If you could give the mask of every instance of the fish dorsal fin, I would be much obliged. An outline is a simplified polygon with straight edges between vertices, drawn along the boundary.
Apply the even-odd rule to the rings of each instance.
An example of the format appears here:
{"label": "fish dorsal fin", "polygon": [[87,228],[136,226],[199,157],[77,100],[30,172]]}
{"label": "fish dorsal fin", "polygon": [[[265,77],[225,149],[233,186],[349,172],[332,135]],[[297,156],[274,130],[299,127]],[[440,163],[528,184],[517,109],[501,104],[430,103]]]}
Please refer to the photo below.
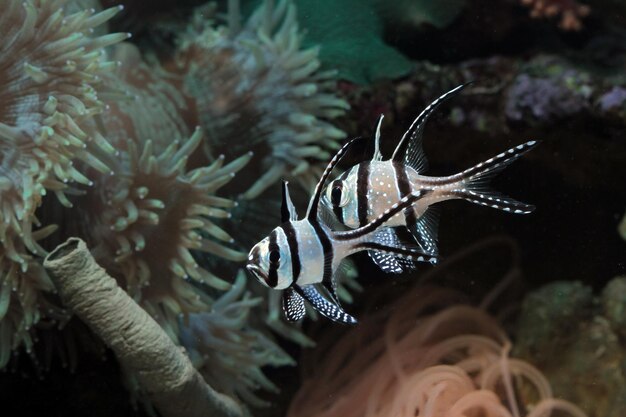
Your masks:
{"label": "fish dorsal fin", "polygon": [[375,161],[381,161],[382,159],[382,155],[380,151],[380,146],[381,128],[382,122],[384,118],[384,114],[381,114],[378,121],[375,136],[375,140],[374,144],[375,144],[374,154],[372,160]]}
{"label": "fish dorsal fin", "polygon": [[305,285],[301,287],[295,285],[293,288],[312,305],[315,309],[317,311],[324,316],[334,321],[349,324],[356,324],[357,320],[346,312],[338,305],[329,301],[323,297],[313,285]]}
{"label": "fish dorsal fin", "polygon": [[286,316],[288,321],[299,321],[304,315],[306,310],[302,296],[296,292],[293,288],[288,288],[283,291],[282,304],[283,310]]}
{"label": "fish dorsal fin", "polygon": [[309,221],[317,221],[318,209],[323,188],[324,189],[327,180],[333,169],[345,154],[351,145],[362,138],[359,137],[351,140],[344,145],[335,155],[328,164],[317,184],[307,210],[306,217]]}
{"label": "fish dorsal fin", "polygon": [[413,229],[414,230],[409,230],[422,250],[426,253],[433,256],[438,256],[438,249],[437,245],[438,237],[439,212],[436,207],[429,207],[417,221]]}
{"label": "fish dorsal fin", "polygon": [[281,222],[284,223],[288,221],[293,221],[297,220],[297,215],[296,211],[289,194],[288,185],[288,181],[284,180],[282,182],[282,191],[281,214]]}
{"label": "fish dorsal fin", "polygon": [[448,99],[455,96],[470,83],[460,85],[444,94],[435,100],[422,111],[412,123],[409,128],[402,137],[391,158],[394,161],[403,162],[414,169],[418,173],[422,173],[428,169],[428,162],[423,150],[422,142],[423,142],[422,136],[425,125],[429,117],[438,107],[442,103]]}

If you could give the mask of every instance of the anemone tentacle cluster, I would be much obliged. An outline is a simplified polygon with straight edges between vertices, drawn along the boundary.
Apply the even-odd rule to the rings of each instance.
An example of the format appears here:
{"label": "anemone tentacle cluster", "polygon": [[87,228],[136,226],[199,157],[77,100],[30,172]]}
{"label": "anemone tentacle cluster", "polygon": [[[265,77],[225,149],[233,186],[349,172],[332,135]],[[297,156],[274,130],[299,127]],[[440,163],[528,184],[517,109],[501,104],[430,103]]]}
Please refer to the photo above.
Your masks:
{"label": "anemone tentacle cluster", "polygon": [[206,303],[202,302],[198,291],[186,281],[190,279],[223,290],[229,288],[229,284],[198,265],[191,251],[205,252],[234,261],[242,261],[246,255],[224,245],[233,239],[213,222],[211,218],[227,218],[230,214],[225,210],[235,205],[231,200],[215,196],[214,192],[231,180],[235,173],[249,161],[251,154],[245,155],[226,165],[223,156],[206,166],[187,171],[187,160],[203,139],[199,128],[191,137],[183,142],[173,141],[165,150],[158,150],[152,140],[128,139],[118,145],[119,157],[111,162],[114,174],[95,177],[93,190],[77,203],[77,209],[85,218],[90,230],[83,233],[89,237],[96,258],[143,307],[161,316],[165,315],[175,322],[179,314],[206,310]]}
{"label": "anemone tentacle cluster", "polygon": [[[181,327],[181,340],[194,364],[201,372],[206,381],[212,386],[219,386],[223,393],[240,398],[248,404],[255,406],[268,405],[254,392],[260,388],[277,393],[278,389],[264,374],[261,367],[268,366],[294,365],[293,360],[275,343],[261,332],[251,327],[249,317],[252,309],[261,303],[262,299],[257,297],[253,298],[246,289],[246,279],[244,271],[239,271],[231,289],[216,300],[209,311],[190,315],[188,324]],[[250,352],[250,346],[255,348]]]}
{"label": "anemone tentacle cluster", "polygon": [[338,148],[338,141],[346,135],[327,121],[343,114],[348,107],[347,103],[332,93],[335,86],[334,71],[321,71],[317,48],[301,49],[302,34],[299,30],[294,2],[284,0],[274,6],[272,1],[265,1],[242,26],[237,7],[229,7],[229,26],[210,27],[184,40],[179,58],[180,64],[186,67],[186,89],[196,98],[200,124],[207,130],[209,142],[208,152],[219,152],[228,147],[237,151],[253,147],[263,151],[256,154],[263,155],[260,166],[254,166],[262,175],[243,193],[243,198],[253,199],[282,177],[295,178],[306,185],[307,190],[313,187],[316,173],[310,169],[316,161],[323,161],[329,158],[329,151]]}
{"label": "anemone tentacle cluster", "polygon": [[112,89],[104,83],[101,76],[118,64],[106,60],[102,49],[129,37],[123,32],[94,37],[91,32],[121,10],[118,6],[98,13],[91,9],[69,14],[64,11],[65,0],[9,0],[4,2],[0,22],[0,107],[0,281],[0,368],[6,364],[10,351],[24,345],[28,351],[32,346],[31,327],[44,317],[66,318],[66,314],[46,301],[42,293],[52,291],[51,282],[40,265],[39,257],[46,252],[37,242],[52,232],[54,226],[41,227],[35,213],[47,191],[53,191],[64,205],[71,205],[65,193],[71,183],[89,185],[91,181],[76,167],[80,162],[103,172],[111,171],[101,160],[108,150],[107,143],[94,140],[85,130],[86,124],[107,107],[103,100]]}
{"label": "anemone tentacle cluster", "polygon": [[[253,391],[277,389],[260,370],[265,365],[279,366],[293,362],[275,343],[268,326],[301,343],[311,343],[295,328],[279,322],[279,304],[252,297],[241,273],[232,286],[227,277],[245,257],[243,242],[225,224],[234,223],[229,211],[238,204],[230,198],[243,190],[248,203],[263,207],[263,200],[254,200],[280,177],[295,178],[310,190],[319,169],[317,162],[326,160],[344,134],[329,122],[346,111],[348,104],[334,95],[334,73],[320,70],[317,48],[303,49],[293,1],[264,1],[243,26],[240,22],[238,1],[230,2],[228,25],[219,27],[204,17],[199,25],[205,27],[184,39],[172,69],[167,60],[147,64],[137,47],[124,42],[127,33],[103,34],[93,31],[122,9],[117,7],[97,12],[83,9],[83,0],[9,0],[0,20],[0,201],[0,369],[6,365],[13,351],[22,347],[30,352],[37,339],[34,326],[59,329],[72,315],[60,306],[52,282],[40,263],[48,248],[63,238],[76,235],[86,241],[95,258],[141,306],[154,317],[176,343],[184,342],[209,381],[219,390],[257,406],[263,402]],[[232,265],[213,269],[212,258],[229,260]],[[244,181],[231,182],[236,173],[245,169]],[[253,307],[265,312],[251,315]],[[253,226],[242,233],[255,234]],[[57,196],[43,199],[47,192]]]}

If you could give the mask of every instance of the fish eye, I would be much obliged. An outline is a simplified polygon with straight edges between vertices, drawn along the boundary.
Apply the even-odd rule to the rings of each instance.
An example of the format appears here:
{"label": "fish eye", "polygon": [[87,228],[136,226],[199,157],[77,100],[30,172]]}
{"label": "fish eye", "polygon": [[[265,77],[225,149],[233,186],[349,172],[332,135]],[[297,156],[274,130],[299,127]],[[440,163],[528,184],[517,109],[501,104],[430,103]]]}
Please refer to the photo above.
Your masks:
{"label": "fish eye", "polygon": [[344,188],[344,182],[340,180],[336,180],[332,182],[330,189],[330,200],[333,207],[342,207],[348,204],[348,200],[349,194]]}
{"label": "fish eye", "polygon": [[278,250],[271,250],[269,253],[269,259],[270,263],[274,264],[278,264],[280,260],[280,251]]}

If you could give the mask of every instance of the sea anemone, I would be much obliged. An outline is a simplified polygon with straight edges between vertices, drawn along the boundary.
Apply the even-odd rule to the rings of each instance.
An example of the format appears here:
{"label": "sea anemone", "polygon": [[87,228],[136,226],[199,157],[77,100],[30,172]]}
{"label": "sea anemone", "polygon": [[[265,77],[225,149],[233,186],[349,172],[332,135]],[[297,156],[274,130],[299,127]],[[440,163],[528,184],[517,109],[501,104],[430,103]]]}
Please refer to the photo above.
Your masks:
{"label": "sea anemone", "polygon": [[[13,352],[22,346],[35,361],[38,361],[33,353],[33,346],[36,340],[34,328],[42,320],[48,323],[57,325],[65,323],[69,318],[69,313],[46,297],[46,293],[51,294],[54,290],[51,280],[37,258],[27,253],[20,238],[14,237],[5,239],[0,250],[0,368],[6,366]],[[47,227],[32,233],[32,238],[36,240],[41,239],[53,231],[54,227]],[[15,256],[19,258],[19,262],[14,260]]]}
{"label": "sea anemone", "polygon": [[[94,185],[85,196],[77,199],[76,209],[83,229],[80,234],[88,240],[96,259],[113,276],[117,278],[123,288],[164,325],[176,325],[178,314],[204,311],[208,305],[201,298],[200,292],[188,279],[223,290],[231,285],[198,265],[192,252],[197,251],[213,254],[229,260],[243,261],[245,254],[224,246],[233,239],[210,219],[230,217],[226,210],[236,204],[232,201],[215,195],[216,191],[231,180],[234,176],[252,157],[249,153],[224,166],[223,155],[208,166],[187,170],[187,160],[203,139],[199,127],[190,138],[182,142],[174,141],[165,149],[157,151],[157,145],[150,139],[141,140],[129,138],[116,145],[119,156],[107,162],[113,166],[113,175],[94,176]],[[176,331],[169,334],[176,339]]]}
{"label": "sea anemone", "polygon": [[[73,181],[87,185],[90,181],[73,166],[74,161],[80,160],[104,172],[110,171],[98,158],[99,152],[103,152],[84,130],[84,122],[106,109],[102,98],[108,90],[101,83],[101,75],[117,65],[103,59],[102,48],[127,38],[128,34],[120,33],[91,38],[88,33],[95,27],[105,22],[118,12],[120,8],[112,8],[96,14],[91,11],[84,11],[65,16],[63,10],[64,1],[28,1],[10,1],[5,6],[0,21],[4,41],[0,49],[0,148],[2,152],[2,194],[4,223],[12,225],[20,233],[39,203],[46,189],[52,189],[64,203],[69,204],[63,193],[65,183]],[[32,241],[25,235],[25,242],[33,252]]]}
{"label": "sea anemone", "polygon": [[[486,416],[544,416],[547,411],[558,409],[576,417],[585,417],[584,413],[570,403],[552,398],[550,385],[540,372],[530,364],[507,356],[512,346],[494,319],[480,309],[461,305],[448,307],[434,314],[422,313],[456,298],[445,290],[423,289],[409,293],[413,308],[410,312],[418,315],[417,322],[404,311],[397,310],[388,320],[379,316],[369,320],[340,340],[330,351],[324,352],[325,361],[319,361],[317,370],[303,385],[290,407],[288,416],[418,416],[423,417],[446,416],[466,416],[468,412],[478,412]],[[523,387],[523,391],[515,390],[514,380]],[[420,299],[430,301],[421,303],[413,302]],[[400,301],[407,308],[409,303]]]}
{"label": "sea anemone", "polygon": [[[480,308],[465,304],[467,297],[453,290],[421,285],[405,292],[394,304],[391,311],[385,309],[369,316],[356,327],[339,338],[328,334],[309,358],[303,358],[309,369],[305,380],[290,406],[288,416],[308,417],[353,416],[461,417],[471,415],[512,417],[527,416],[546,416],[553,410],[559,410],[570,416],[585,417],[584,413],[571,403],[553,398],[550,386],[541,372],[528,363],[509,357],[511,343],[497,321],[484,310],[520,272],[515,265],[484,300]],[[452,258],[424,278],[429,279],[474,250]],[[500,239],[490,243],[501,243]]]}
{"label": "sea anemone", "polygon": [[254,183],[243,194],[243,198],[253,199],[282,177],[298,179],[309,190],[313,187],[317,174],[313,161],[326,161],[330,156],[328,151],[338,148],[338,140],[346,136],[327,121],[343,114],[349,105],[333,93],[335,86],[334,71],[319,71],[318,48],[301,49],[302,34],[298,28],[295,5],[289,0],[283,0],[275,8],[272,1],[265,0],[242,27],[240,22],[239,1],[229,1],[228,26],[202,28],[202,32],[187,36],[183,43],[178,63],[185,68],[187,91],[196,98],[200,123],[207,131],[207,153],[238,152],[254,148],[261,164],[249,167],[256,170]]}
{"label": "sea anemone", "polygon": [[102,133],[113,144],[123,142],[129,135],[144,140],[150,139],[158,149],[164,149],[176,140],[183,141],[190,136],[196,123],[195,114],[195,105],[192,98],[182,92],[183,78],[165,70],[156,63],[149,65],[144,61],[138,48],[132,44],[125,42],[117,45],[111,51],[112,58],[119,62],[115,77],[116,82],[123,86],[126,95],[111,103],[109,109],[102,113]]}
{"label": "sea anemone", "polygon": [[92,35],[93,28],[103,24],[121,9],[117,7],[97,13],[90,9],[66,15],[64,8],[65,0],[4,1],[0,24],[0,97],[0,244],[0,367],[5,365],[10,352],[22,345],[30,352],[33,343],[32,328],[42,319],[67,319],[67,314],[47,301],[43,292],[52,292],[52,284],[37,259],[46,252],[37,242],[54,231],[54,226],[41,227],[35,213],[47,191],[53,191],[64,205],[71,205],[65,193],[70,183],[90,184],[90,180],[76,168],[75,162],[81,162],[101,172],[111,172],[101,160],[108,150],[106,142],[93,139],[85,130],[86,124],[107,107],[102,100],[113,89],[103,83],[101,76],[117,64],[104,59],[103,48],[127,38],[128,34]]}
{"label": "sea anemone", "polygon": [[239,271],[232,288],[213,303],[209,311],[190,315],[188,323],[181,325],[181,343],[186,349],[195,367],[199,369],[207,383],[223,393],[239,399],[252,406],[263,406],[268,404],[256,395],[254,391],[262,389],[277,393],[278,389],[263,373],[261,368],[265,366],[274,366],[293,365],[294,361],[270,339],[257,330],[250,327],[250,313],[262,302],[262,298],[251,298],[250,293],[245,291],[246,281],[245,272]]}

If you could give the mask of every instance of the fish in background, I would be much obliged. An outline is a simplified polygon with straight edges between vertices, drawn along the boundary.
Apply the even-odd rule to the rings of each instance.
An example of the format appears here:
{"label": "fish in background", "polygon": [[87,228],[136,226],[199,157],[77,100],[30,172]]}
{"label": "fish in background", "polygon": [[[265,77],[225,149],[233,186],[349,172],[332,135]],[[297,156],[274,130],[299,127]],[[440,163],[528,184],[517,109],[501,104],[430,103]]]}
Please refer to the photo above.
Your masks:
{"label": "fish in background", "polygon": [[[520,202],[492,190],[488,185],[490,179],[539,143],[535,140],[521,144],[454,175],[433,178],[422,174],[429,167],[422,146],[422,137],[425,124],[432,112],[447,99],[456,95],[470,83],[459,86],[440,96],[422,111],[402,137],[391,157],[385,161],[380,151],[380,131],[383,115],[379,120],[375,136],[375,151],[372,159],[358,164],[338,176],[326,189],[322,203],[336,218],[338,222],[350,228],[358,228],[372,221],[393,206],[396,201],[421,190],[429,190],[409,208],[391,218],[385,225],[394,228],[391,234],[403,233],[402,225],[406,227],[423,252],[436,259],[438,255],[437,239],[438,217],[432,205],[445,200],[459,199],[517,214],[528,214],[534,210],[534,206]],[[385,272],[400,273],[412,264],[399,262],[391,254],[369,251],[369,255]]]}
{"label": "fish in background", "polygon": [[[425,188],[407,194],[390,204],[388,208],[357,229],[345,231],[335,231],[322,220],[320,202],[322,191],[333,168],[356,139],[343,146],[329,163],[321,177],[310,200],[306,215],[302,220],[298,220],[295,208],[289,196],[287,183],[283,181],[282,189],[281,224],[250,250],[246,267],[262,284],[275,290],[282,290],[283,309],[289,321],[299,321],[305,314],[305,299],[320,313],[331,320],[351,324],[356,323],[356,319],[344,311],[337,299],[335,275],[344,259],[352,254],[363,250],[391,255],[396,259],[427,262],[431,258],[414,244],[405,244],[400,242],[390,228],[384,227],[385,223],[420,199],[425,197],[432,191]],[[318,283],[328,293],[329,300],[321,294]]]}

